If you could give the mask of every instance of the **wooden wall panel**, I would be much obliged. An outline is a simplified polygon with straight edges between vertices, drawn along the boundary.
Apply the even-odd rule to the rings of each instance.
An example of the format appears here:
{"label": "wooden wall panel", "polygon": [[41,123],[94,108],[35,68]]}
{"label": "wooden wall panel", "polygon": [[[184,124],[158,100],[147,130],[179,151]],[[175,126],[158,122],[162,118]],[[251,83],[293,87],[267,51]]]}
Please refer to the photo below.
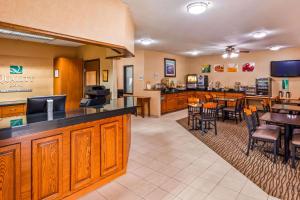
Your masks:
{"label": "wooden wall panel", "polygon": [[35,200],[48,199],[46,200],[59,198],[62,194],[62,180],[63,174],[62,176],[63,166],[63,148],[62,135],[58,135],[40,139],[32,141],[32,180],[33,178],[32,189],[33,199]]}
{"label": "wooden wall panel", "polygon": [[100,144],[101,150],[101,176],[107,176],[114,173],[119,170],[122,166],[122,137],[121,135],[122,133],[119,127],[119,123],[120,122],[116,121],[115,122],[111,122],[103,124],[102,124],[100,128],[101,132],[101,146]]}
{"label": "wooden wall panel", "polygon": [[59,57],[54,60],[54,70],[59,70],[59,77],[54,78],[54,93],[55,95],[59,95],[66,94],[67,96],[66,107],[67,110],[72,110],[78,108],[79,108],[81,98],[83,97],[83,61],[79,59],[74,59]]}
{"label": "wooden wall panel", "polygon": [[16,199],[20,199],[20,189],[21,185],[20,180],[20,145],[18,144],[16,145],[12,145],[5,147],[0,148],[0,199],[3,200]]}
{"label": "wooden wall panel", "polygon": [[83,128],[85,129],[74,130],[76,131],[71,131],[71,189],[74,190],[79,188],[90,182],[94,177],[94,172],[93,168],[94,164],[93,159],[94,159],[93,154],[94,156],[93,148],[94,150],[94,129],[92,128]]}

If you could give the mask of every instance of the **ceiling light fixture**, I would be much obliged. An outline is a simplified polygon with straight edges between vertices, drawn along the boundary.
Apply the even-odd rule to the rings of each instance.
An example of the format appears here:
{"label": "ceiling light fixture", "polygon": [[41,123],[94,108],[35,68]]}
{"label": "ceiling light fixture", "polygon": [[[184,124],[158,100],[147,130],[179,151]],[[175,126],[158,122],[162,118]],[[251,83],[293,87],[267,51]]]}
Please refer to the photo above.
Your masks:
{"label": "ceiling light fixture", "polygon": [[273,51],[277,51],[281,49],[283,47],[281,46],[274,46],[270,47],[270,50]]}
{"label": "ceiling light fixture", "polygon": [[147,38],[143,38],[145,39],[140,39],[138,42],[143,45],[146,46],[148,46],[154,43],[154,40]]}
{"label": "ceiling light fixture", "polygon": [[12,35],[13,36],[24,37],[33,39],[46,40],[53,40],[55,39],[50,37],[39,35],[28,33],[21,32],[15,31],[4,29],[0,29],[0,34]]}
{"label": "ceiling light fixture", "polygon": [[225,52],[222,56],[224,59],[231,58],[231,59],[236,58],[240,57],[239,56],[239,53],[237,52]]}
{"label": "ceiling light fixture", "polygon": [[201,1],[197,2],[190,3],[187,5],[187,9],[188,13],[195,15],[198,15],[205,12],[211,5],[211,2],[209,1]]}
{"label": "ceiling light fixture", "polygon": [[259,32],[255,32],[251,35],[256,39],[261,39],[267,36],[267,33],[264,31],[257,31]]}
{"label": "ceiling light fixture", "polygon": [[196,56],[200,54],[201,52],[197,50],[193,50],[195,51],[186,52],[189,54],[193,56]]}

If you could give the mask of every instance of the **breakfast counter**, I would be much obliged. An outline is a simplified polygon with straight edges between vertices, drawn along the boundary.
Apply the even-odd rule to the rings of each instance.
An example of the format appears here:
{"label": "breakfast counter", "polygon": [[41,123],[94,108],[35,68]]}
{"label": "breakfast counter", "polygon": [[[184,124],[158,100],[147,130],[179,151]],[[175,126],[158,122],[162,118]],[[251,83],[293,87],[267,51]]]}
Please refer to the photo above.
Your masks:
{"label": "breakfast counter", "polygon": [[125,173],[126,171],[131,138],[131,114],[136,113],[136,100],[132,97],[128,97],[115,100],[113,100],[108,104],[102,106],[89,108],[81,108],[73,111],[61,113],[27,115],[3,118],[0,119],[0,156],[1,164],[0,173],[2,178],[0,192],[4,199],[74,199],[100,186]]}

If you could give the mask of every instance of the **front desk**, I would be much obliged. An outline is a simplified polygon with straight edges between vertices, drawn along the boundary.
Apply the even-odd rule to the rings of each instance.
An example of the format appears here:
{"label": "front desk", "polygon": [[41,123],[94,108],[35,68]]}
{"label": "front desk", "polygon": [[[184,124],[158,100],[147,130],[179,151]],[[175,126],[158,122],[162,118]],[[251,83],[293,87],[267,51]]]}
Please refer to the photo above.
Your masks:
{"label": "front desk", "polygon": [[73,111],[48,114],[39,114],[0,118],[0,192],[2,199],[74,199],[110,181],[126,172],[129,151],[131,138],[131,114],[136,112],[135,102],[132,97],[129,97],[116,100],[112,100],[109,104],[103,106],[90,108],[81,108]]}

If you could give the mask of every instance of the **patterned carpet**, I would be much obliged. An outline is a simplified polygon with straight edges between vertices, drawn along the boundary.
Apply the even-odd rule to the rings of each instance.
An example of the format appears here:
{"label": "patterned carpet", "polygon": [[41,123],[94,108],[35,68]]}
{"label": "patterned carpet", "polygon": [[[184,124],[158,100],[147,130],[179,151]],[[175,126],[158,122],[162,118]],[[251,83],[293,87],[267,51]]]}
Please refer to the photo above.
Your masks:
{"label": "patterned carpet", "polygon": [[238,170],[255,183],[266,192],[271,195],[284,200],[300,200],[300,161],[298,161],[297,169],[292,169],[290,161],[287,165],[282,163],[282,158],[281,156],[274,165],[273,161],[273,154],[265,153],[262,149],[256,148],[252,151],[248,157],[245,155],[248,137],[248,134],[245,122],[243,122],[237,125],[233,122],[229,121],[224,122],[220,121],[217,122],[218,134],[216,137],[212,131],[210,131],[206,134],[202,134],[199,130],[195,131],[190,131],[187,122],[187,118],[176,121],[181,125],[218,154]]}

